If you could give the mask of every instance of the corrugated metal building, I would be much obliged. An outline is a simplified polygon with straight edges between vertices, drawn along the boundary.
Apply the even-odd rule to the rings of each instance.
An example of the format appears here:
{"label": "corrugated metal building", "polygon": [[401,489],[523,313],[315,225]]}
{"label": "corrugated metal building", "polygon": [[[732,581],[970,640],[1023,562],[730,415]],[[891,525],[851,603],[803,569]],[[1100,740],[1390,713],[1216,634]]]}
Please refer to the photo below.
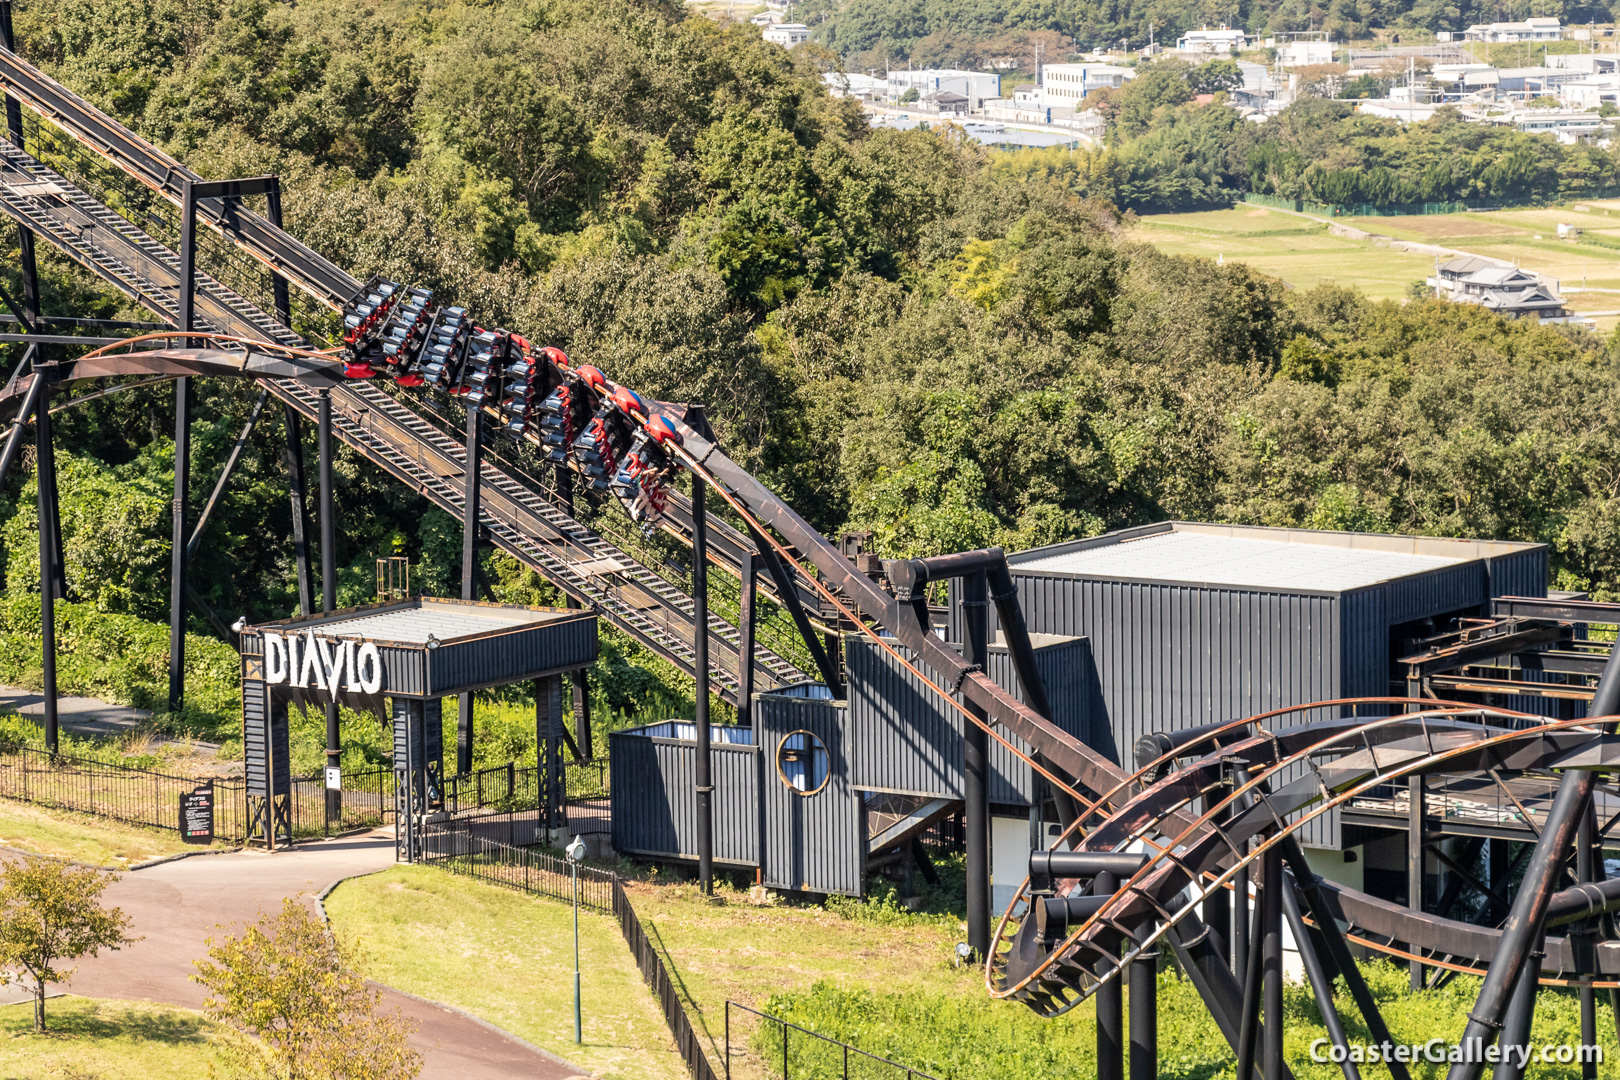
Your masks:
{"label": "corrugated metal building", "polygon": [[[868,638],[850,635],[844,646],[849,683],[849,730],[851,785],[862,790],[906,795],[963,797],[964,717],[945,702],[940,677],[918,661],[927,683]],[[1057,726],[1093,746],[1112,739],[1106,724],[1093,725],[1090,718],[1103,710],[1087,641],[1050,635],[1033,635],[1035,658]],[[989,799],[992,803],[1028,807],[1035,796],[1031,767],[997,740],[990,741]],[[1026,700],[1005,645],[991,645],[986,667],[991,678],[1022,701]],[[1026,754],[1030,748],[1015,736],[1007,737]],[[894,642],[898,653],[913,661],[910,651]]]}
{"label": "corrugated metal building", "polygon": [[[1118,753],[1127,757],[1138,736],[1155,731],[1172,731],[1312,701],[1391,694],[1393,659],[1403,652],[1403,642],[1454,616],[1483,612],[1493,596],[1545,596],[1548,554],[1544,545],[1167,522],[1015,554],[1008,559],[1030,631],[1088,638],[1103,707]],[[1307,842],[1337,847],[1337,819],[1323,821]],[[960,607],[953,596],[950,633],[960,637]]]}
{"label": "corrugated metal building", "polygon": [[[696,726],[692,722],[670,721],[611,732],[609,753],[612,844],[621,853],[661,859],[697,859]],[[759,866],[760,846],[759,751],[750,728],[716,725],[711,727],[711,778],[715,789],[711,805],[715,863],[722,866]]]}

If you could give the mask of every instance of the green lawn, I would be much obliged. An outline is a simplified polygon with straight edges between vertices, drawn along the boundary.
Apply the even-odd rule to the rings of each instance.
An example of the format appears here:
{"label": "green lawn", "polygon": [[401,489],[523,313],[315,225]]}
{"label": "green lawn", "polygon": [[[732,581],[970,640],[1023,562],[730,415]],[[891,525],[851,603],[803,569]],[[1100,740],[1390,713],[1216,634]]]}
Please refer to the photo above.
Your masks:
{"label": "green lawn", "polygon": [[[955,967],[952,948],[964,931],[955,917],[906,914],[874,904],[753,904],[746,893],[723,888],[709,901],[691,885],[634,882],[626,888],[717,1066],[723,1060],[726,1000],[776,1010],[802,1025],[947,1080],[1065,1080],[1094,1072],[1094,1008],[1089,1000],[1063,1018],[1043,1020],[1022,1005],[992,1001],[986,994],[979,969]],[[424,867],[405,867],[346,883],[327,902],[336,927],[363,938],[369,974],[400,989],[460,1006],[605,1077],[683,1077],[662,1021],[612,921],[599,916],[583,917],[586,1048],[572,1047],[568,908]],[[1161,972],[1159,1074],[1167,1080],[1219,1080],[1232,1074],[1232,1056],[1192,985],[1168,967]],[[1464,976],[1442,990],[1411,995],[1404,967],[1376,961],[1363,967],[1397,1040],[1415,1042],[1460,1035],[1480,982]],[[1288,1062],[1300,1080],[1337,1080],[1338,1067],[1309,1061],[1310,1041],[1326,1035],[1308,988],[1290,983],[1286,1000]],[[767,1080],[780,1074],[780,1033],[733,1011],[731,1073],[738,1080]],[[1535,1042],[1578,1041],[1578,1015],[1573,994],[1548,989],[1538,1002]],[[833,1063],[802,1035],[790,1045],[793,1075],[816,1076],[815,1066]],[[1532,1065],[1529,1080],[1578,1080],[1576,1066]],[[1337,1004],[1355,1042],[1370,1038],[1343,989]],[[1612,1049],[1614,1027],[1606,999],[1600,999],[1599,1035]],[[1440,1080],[1444,1066],[1414,1069],[1415,1080]],[[1388,1077],[1382,1068],[1367,1067],[1368,1078]]]}
{"label": "green lawn", "polygon": [[0,1007],[0,1074],[10,1080],[120,1080],[124,1078],[160,1078],[164,1080],[210,1080],[217,1075],[211,1067],[216,1057],[211,1044],[215,1027],[199,1013],[177,1008],[67,996],[47,1000],[47,1033],[32,1032],[33,1007],[29,1003]]}
{"label": "green lawn", "polygon": [[359,941],[367,975],[402,991],[460,1007],[562,1057],[596,1076],[632,1080],[680,1080],[687,1075],[665,1027],[660,1009],[638,972],[614,920],[582,912],[580,922],[583,995],[584,1046],[573,1044],[571,908],[566,904],[534,898],[426,866],[402,867],[344,883],[325,902],[335,929]]}
{"label": "green lawn", "polygon": [[0,799],[0,845],[33,853],[53,855],[102,866],[129,865],[195,848],[181,842],[177,832],[126,825],[105,819],[71,812],[54,810],[9,799]]}
{"label": "green lawn", "polygon": [[1330,235],[1326,226],[1294,215],[1258,207],[1240,206],[1227,210],[1171,215],[1142,216],[1132,236],[1170,253],[1244,262],[1301,289],[1327,282],[1356,287],[1373,298],[1398,298],[1405,295],[1410,284],[1432,272],[1432,259],[1398,252],[1366,242]]}

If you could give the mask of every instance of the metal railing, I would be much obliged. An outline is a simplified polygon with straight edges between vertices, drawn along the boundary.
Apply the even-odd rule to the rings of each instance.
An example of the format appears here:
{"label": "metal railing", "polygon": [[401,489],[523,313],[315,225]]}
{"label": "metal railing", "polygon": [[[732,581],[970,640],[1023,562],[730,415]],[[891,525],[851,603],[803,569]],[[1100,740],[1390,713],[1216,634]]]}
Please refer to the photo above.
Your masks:
{"label": "metal railing", "polygon": [[618,920],[621,931],[646,982],[658,999],[671,1034],[693,1080],[718,1080],[700,1040],[692,1026],[675,984],[657,950],[648,938],[619,878],[613,875],[613,913]]}
{"label": "metal railing", "polygon": [[[872,1080],[903,1077],[907,1080],[937,1080],[929,1074],[857,1048],[845,1042],[820,1034],[728,999],[725,1004],[725,1079],[731,1080],[731,1012],[733,1008],[779,1026],[781,1030],[781,1046],[780,1063],[782,1080],[798,1077],[802,1080],[852,1080]],[[789,1053],[792,1032],[806,1036],[808,1040],[801,1040],[797,1052]]]}
{"label": "metal railing", "polygon": [[[430,827],[422,835],[423,859],[456,874],[567,902],[573,899],[572,869],[567,860],[528,848],[514,846],[460,831],[434,829]],[[613,887],[617,877],[610,872],[582,865],[578,868],[581,906],[605,914],[614,913]]]}
{"label": "metal railing", "polygon": [[0,796],[55,808],[95,815],[130,824],[179,831],[180,797],[203,785],[212,784],[215,791],[214,819],[216,837],[240,840],[246,828],[244,781],[234,778],[202,778],[173,775],[23,746],[0,751]]}
{"label": "metal railing", "polygon": [[[214,789],[214,836],[222,841],[243,842],[247,826],[245,782],[239,777],[202,777],[174,775],[63,753],[53,755],[42,748],[26,746],[0,750],[0,796],[147,827],[179,831],[180,797],[204,785]],[[323,777],[293,778],[289,794],[293,840],[380,826],[394,816],[394,775],[389,769],[346,775],[340,817],[328,817]]]}

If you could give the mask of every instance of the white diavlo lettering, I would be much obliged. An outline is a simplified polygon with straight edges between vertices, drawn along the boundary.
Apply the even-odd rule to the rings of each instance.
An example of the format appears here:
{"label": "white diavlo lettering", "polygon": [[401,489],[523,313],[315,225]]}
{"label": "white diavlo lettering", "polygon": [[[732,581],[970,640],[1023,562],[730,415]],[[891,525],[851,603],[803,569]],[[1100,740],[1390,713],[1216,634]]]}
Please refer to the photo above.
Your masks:
{"label": "white diavlo lettering", "polygon": [[276,685],[288,681],[288,660],[287,643],[280,634],[266,632],[263,636],[263,645],[265,680],[268,684]]}
{"label": "white diavlo lettering", "polygon": [[266,684],[318,689],[335,698],[340,690],[370,694],[382,692],[383,670],[380,653],[376,644],[319,637],[310,631],[303,634],[284,635],[268,632],[263,633],[264,672]]}

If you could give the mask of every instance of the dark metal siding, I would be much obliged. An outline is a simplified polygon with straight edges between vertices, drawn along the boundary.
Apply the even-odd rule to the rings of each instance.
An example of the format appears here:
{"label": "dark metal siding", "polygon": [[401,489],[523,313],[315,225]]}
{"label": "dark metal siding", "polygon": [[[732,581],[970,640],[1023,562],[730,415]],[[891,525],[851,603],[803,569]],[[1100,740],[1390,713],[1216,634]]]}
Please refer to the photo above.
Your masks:
{"label": "dark metal siding", "polygon": [[[863,888],[867,836],[862,801],[850,784],[850,748],[846,742],[846,702],[761,695],[754,697],[754,716],[761,751],[760,770],[766,832],[764,840],[764,882],[767,886],[813,892],[861,895]],[[828,753],[828,781],[819,792],[807,796],[792,789],[780,778],[775,758],[784,737],[796,731],[808,731],[822,741]]]}
{"label": "dark metal siding", "polygon": [[[844,643],[849,685],[848,731],[852,787],[917,795],[962,797],[964,717],[944,701],[944,679],[919,662],[928,680],[919,679],[873,641],[852,636]],[[1093,708],[1101,702],[1088,645],[1084,640],[1071,640],[1036,648],[1035,657],[1058,727],[1108,753],[1111,739],[1095,740],[1090,721]],[[1026,806],[1033,798],[1032,769],[1004,745],[992,738],[990,746],[990,802]],[[991,678],[1022,701],[1026,700],[1006,647],[992,646],[987,667]],[[1016,737],[1003,732],[1020,752],[1029,753],[1029,746]],[[910,652],[894,642],[897,651],[910,659]]]}
{"label": "dark metal siding", "polygon": [[1295,595],[1238,589],[1088,580],[1056,575],[1014,573],[1030,631],[1087,638],[1116,747],[1126,753],[1140,735],[1238,718],[1272,708],[1336,696],[1341,681],[1335,596]]}
{"label": "dark metal siding", "polygon": [[1492,597],[1507,596],[1545,597],[1550,574],[1547,547],[1539,545],[1530,549],[1486,560],[1490,578],[1490,593]]}
{"label": "dark metal siding", "polygon": [[426,650],[428,672],[427,691],[437,697],[475,688],[518,682],[550,673],[587,666],[595,662],[598,654],[597,619],[586,614],[577,619],[545,623],[520,630],[509,631]]}
{"label": "dark metal siding", "polygon": [[[669,858],[696,859],[698,836],[695,786],[696,744],[690,741],[647,736],[642,729],[630,729],[610,734],[611,826],[613,848],[624,853]],[[715,862],[754,866],[759,864],[759,752],[754,746],[715,742],[711,747],[711,774],[715,789],[712,802]]]}
{"label": "dark metal siding", "polygon": [[285,794],[291,791],[287,708],[284,701],[273,702],[266,693],[266,685],[258,679],[244,679],[242,686],[244,721],[244,759],[246,788],[249,795],[263,797],[267,792],[267,748],[274,768],[276,795]]}

